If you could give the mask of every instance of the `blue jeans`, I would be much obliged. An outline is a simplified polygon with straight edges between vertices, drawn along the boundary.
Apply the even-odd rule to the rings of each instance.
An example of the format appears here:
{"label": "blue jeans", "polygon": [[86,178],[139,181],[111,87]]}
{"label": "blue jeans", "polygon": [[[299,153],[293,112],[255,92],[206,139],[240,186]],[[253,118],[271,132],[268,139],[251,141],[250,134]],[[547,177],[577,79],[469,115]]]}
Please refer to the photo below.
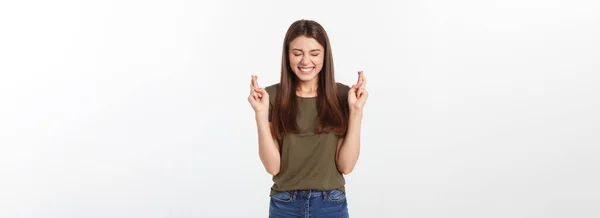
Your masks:
{"label": "blue jeans", "polygon": [[339,190],[335,189],[326,191],[310,190],[283,191],[272,195],[270,199],[269,218],[345,218],[349,218],[349,215],[347,207],[347,201],[345,193]]}

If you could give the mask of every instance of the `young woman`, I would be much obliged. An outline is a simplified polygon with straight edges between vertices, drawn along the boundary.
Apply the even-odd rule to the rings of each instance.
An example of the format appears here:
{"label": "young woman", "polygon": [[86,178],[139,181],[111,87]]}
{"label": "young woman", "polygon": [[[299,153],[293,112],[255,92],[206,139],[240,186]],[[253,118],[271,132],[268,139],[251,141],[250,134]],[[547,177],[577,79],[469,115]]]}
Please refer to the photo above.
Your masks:
{"label": "young woman", "polygon": [[344,175],[352,171],[358,159],[360,148],[360,132],[363,107],[367,99],[366,80],[362,72],[358,72],[358,82],[351,87],[335,81],[332,53],[328,37],[322,26],[315,21],[299,20],[290,26],[285,36],[283,45],[281,77],[279,83],[262,88],[257,84],[257,76],[252,76],[248,100],[254,109],[258,132],[259,156],[267,172],[273,176],[274,183],[271,188],[269,218],[295,217],[349,217],[348,213]]}

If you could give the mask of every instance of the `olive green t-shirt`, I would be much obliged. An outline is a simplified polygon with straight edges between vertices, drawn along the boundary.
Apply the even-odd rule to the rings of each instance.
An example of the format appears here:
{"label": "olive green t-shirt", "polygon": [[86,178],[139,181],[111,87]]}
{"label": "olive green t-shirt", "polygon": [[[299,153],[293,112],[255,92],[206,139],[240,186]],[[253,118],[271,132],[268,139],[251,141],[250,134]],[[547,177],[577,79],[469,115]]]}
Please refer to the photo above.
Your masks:
{"label": "olive green t-shirt", "polygon": [[[325,190],[338,189],[345,192],[345,180],[342,173],[337,170],[336,163],[336,150],[339,137],[332,132],[319,134],[315,134],[314,131],[316,125],[317,109],[316,105],[317,97],[303,97],[297,96],[299,108],[297,118],[297,123],[299,128],[303,132],[296,134],[292,133],[284,134],[282,141],[280,145],[281,157],[280,171],[277,175],[273,176],[273,185],[271,188],[270,196],[280,191],[301,190],[315,189],[316,190]],[[348,107],[347,98],[350,87],[341,83],[337,83],[339,101],[340,101],[346,114],[348,113]],[[269,93],[270,101],[269,117],[272,113],[272,108],[275,100],[278,83],[264,88]]]}

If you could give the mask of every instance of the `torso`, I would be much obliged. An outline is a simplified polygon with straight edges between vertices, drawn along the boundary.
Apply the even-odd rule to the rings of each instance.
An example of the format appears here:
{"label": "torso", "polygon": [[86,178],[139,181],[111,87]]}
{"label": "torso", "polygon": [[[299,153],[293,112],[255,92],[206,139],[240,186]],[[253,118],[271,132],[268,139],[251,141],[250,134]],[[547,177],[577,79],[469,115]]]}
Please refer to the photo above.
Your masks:
{"label": "torso", "polygon": [[[271,188],[271,195],[281,191],[314,189],[315,190],[327,190],[338,189],[344,191],[345,180],[343,176],[337,169],[335,157],[336,157],[336,150],[339,137],[332,132],[328,133],[317,134],[313,132],[315,128],[317,115],[317,97],[302,97],[298,96],[298,105],[299,109],[297,119],[298,128],[302,131],[296,134],[290,133],[284,134],[282,142],[280,145],[281,151],[281,164],[279,174],[273,177],[274,184]],[[274,103],[276,88],[276,84],[266,88]],[[349,87],[339,84],[338,89],[340,96],[345,96]]]}

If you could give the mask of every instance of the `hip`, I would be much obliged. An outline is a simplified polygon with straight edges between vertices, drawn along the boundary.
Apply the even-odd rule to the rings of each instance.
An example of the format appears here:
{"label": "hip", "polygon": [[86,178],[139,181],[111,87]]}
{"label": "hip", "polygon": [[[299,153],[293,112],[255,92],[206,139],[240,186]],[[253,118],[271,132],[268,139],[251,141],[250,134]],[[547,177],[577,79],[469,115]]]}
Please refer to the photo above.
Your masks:
{"label": "hip", "polygon": [[269,218],[298,217],[332,217],[349,218],[347,197],[345,192],[339,189],[325,190],[311,190],[303,190],[281,191],[270,196]]}

